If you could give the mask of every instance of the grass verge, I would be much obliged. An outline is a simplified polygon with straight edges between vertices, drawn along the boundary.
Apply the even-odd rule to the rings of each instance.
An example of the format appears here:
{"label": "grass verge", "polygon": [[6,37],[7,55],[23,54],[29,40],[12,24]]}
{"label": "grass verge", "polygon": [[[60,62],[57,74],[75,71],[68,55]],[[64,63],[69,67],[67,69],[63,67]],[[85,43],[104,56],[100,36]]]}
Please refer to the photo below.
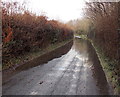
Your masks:
{"label": "grass verge", "polygon": [[114,94],[119,94],[120,92],[120,84],[118,80],[118,72],[117,67],[118,69],[117,65],[118,67],[118,62],[115,60],[111,60],[107,57],[106,56],[102,51],[99,46],[97,46],[91,39],[91,42],[93,46],[94,47],[99,59],[105,73],[106,74],[107,80],[109,83],[109,85],[110,83],[113,88],[114,92]]}

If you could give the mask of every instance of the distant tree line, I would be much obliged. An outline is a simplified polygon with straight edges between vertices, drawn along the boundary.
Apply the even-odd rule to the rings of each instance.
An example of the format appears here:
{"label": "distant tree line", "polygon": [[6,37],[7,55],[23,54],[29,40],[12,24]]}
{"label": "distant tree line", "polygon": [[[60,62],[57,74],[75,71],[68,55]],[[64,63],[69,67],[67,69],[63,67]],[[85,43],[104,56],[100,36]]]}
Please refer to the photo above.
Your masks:
{"label": "distant tree line", "polygon": [[73,29],[75,33],[75,34],[82,35],[87,35],[89,31],[89,27],[91,22],[90,20],[86,18],[81,18],[83,19],[72,20],[67,23],[67,25]]}
{"label": "distant tree line", "polygon": [[73,37],[73,31],[66,25],[59,22],[55,20],[47,20],[47,17],[43,15],[42,16],[38,16],[27,10],[24,4],[20,4],[17,2],[2,2],[2,31],[3,49],[3,63],[7,63],[10,58],[13,58],[21,55],[31,51],[34,49],[44,48],[51,44],[58,43],[56,42],[61,42],[65,40],[72,39]]}

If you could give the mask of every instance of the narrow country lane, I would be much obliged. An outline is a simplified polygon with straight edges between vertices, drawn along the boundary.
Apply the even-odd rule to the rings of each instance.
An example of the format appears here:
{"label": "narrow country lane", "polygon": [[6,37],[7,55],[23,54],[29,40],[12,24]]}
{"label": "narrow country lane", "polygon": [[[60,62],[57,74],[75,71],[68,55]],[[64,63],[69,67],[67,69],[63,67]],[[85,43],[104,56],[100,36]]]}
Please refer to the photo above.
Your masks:
{"label": "narrow country lane", "polygon": [[59,58],[56,58],[52,60],[47,63],[21,72],[17,74],[11,78],[9,80],[4,86],[3,84],[3,95],[101,95],[105,94],[107,95],[111,94],[106,78],[99,61],[96,55],[94,50],[91,45],[87,41],[78,39],[75,39],[72,47],[68,53],[64,55]]}

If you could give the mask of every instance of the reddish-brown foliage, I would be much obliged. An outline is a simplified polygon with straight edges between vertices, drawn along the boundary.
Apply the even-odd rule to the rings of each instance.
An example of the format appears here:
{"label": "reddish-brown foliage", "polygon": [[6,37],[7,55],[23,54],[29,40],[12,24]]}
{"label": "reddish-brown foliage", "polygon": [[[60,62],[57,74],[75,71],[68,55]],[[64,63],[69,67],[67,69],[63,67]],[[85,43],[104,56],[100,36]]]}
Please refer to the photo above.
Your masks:
{"label": "reddish-brown foliage", "polygon": [[2,23],[3,35],[2,33],[3,43],[3,63],[4,63],[8,62],[9,58],[16,57],[27,52],[29,52],[36,49],[48,47],[47,46],[50,44],[63,41],[69,39],[73,37],[73,33],[72,30],[63,24],[57,21],[53,20],[47,20],[47,17],[45,16],[37,16],[34,14],[26,10],[24,6],[19,5],[19,3],[15,2],[11,3],[7,2],[9,3],[2,3]]}
{"label": "reddish-brown foliage", "polygon": [[[10,42],[10,41],[12,38],[13,33],[11,28],[9,27],[7,28],[6,29],[7,35],[4,39],[3,42],[6,43]],[[3,33],[4,33],[4,32],[3,31]]]}

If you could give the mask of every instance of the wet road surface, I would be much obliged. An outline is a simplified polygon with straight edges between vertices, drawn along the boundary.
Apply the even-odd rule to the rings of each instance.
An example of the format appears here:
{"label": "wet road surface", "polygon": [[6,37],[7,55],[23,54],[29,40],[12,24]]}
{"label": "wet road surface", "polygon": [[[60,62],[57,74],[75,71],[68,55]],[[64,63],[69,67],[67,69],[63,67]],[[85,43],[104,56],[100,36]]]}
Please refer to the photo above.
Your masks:
{"label": "wet road surface", "polygon": [[79,39],[75,39],[72,47],[68,53],[64,55],[59,58],[56,58],[42,65],[37,66],[27,70],[25,70],[21,72],[10,78],[8,82],[4,85],[3,86],[3,95],[107,95],[112,94],[107,83],[106,78],[99,61],[93,48],[90,43],[84,40]]}

